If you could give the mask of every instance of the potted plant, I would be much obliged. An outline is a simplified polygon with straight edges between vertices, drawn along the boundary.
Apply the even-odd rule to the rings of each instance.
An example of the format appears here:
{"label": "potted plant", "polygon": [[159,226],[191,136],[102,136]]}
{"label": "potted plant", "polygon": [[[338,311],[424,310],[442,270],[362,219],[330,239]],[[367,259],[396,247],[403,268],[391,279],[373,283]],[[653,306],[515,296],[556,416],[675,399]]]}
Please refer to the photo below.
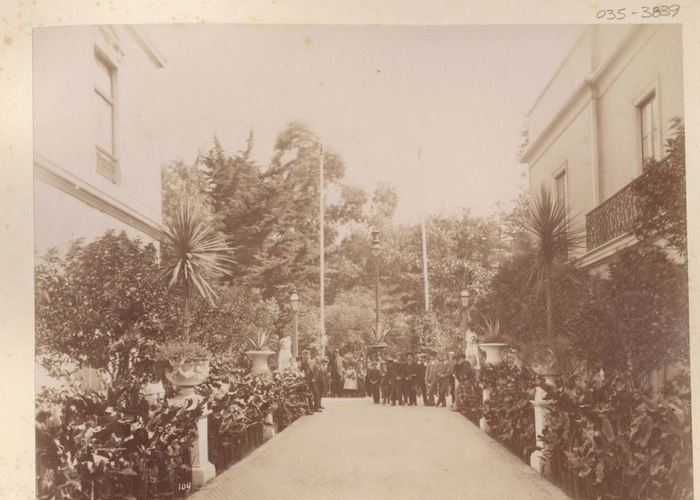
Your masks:
{"label": "potted plant", "polygon": [[503,352],[510,342],[510,339],[506,336],[501,334],[500,329],[500,322],[497,318],[496,320],[484,320],[484,336],[482,340],[479,344],[479,349],[485,353],[486,357],[485,362],[493,365],[501,363],[503,360]]}
{"label": "potted plant", "polygon": [[391,330],[391,328],[384,327],[383,325],[377,325],[370,328],[369,333],[369,339],[370,343],[368,347],[372,352],[377,353],[387,348],[388,344],[385,342],[385,338]]}
{"label": "potted plant", "polygon": [[167,343],[158,349],[158,357],[165,365],[165,375],[168,381],[174,386],[180,388],[179,400],[191,399],[195,398],[194,387],[206,381],[210,370],[209,364],[210,358],[209,352],[199,344],[186,340],[177,340]]}
{"label": "potted plant", "polygon": [[570,367],[567,366],[567,362],[571,357],[569,342],[562,338],[556,337],[552,339],[541,339],[530,342],[522,346],[519,350],[524,364],[537,374],[543,377],[548,384],[553,385],[556,377],[562,373],[568,372]]}
{"label": "potted plant", "polygon": [[252,363],[251,370],[251,375],[260,375],[269,376],[272,374],[268,364],[268,357],[274,352],[266,348],[270,337],[270,329],[257,327],[248,340],[253,346],[252,350],[246,352]]}
{"label": "potted plant", "polygon": [[229,266],[233,261],[229,256],[234,249],[217,233],[210,228],[190,204],[185,192],[183,197],[172,219],[165,225],[164,257],[165,264],[161,270],[161,276],[166,279],[169,287],[178,286],[182,297],[183,317],[183,334],[181,340],[176,340],[160,349],[161,357],[167,360],[166,376],[175,386],[189,388],[186,392],[193,393],[193,387],[205,381],[209,371],[209,355],[203,347],[191,340],[191,311],[192,301],[198,297],[215,306],[216,293],[211,282],[229,273]]}

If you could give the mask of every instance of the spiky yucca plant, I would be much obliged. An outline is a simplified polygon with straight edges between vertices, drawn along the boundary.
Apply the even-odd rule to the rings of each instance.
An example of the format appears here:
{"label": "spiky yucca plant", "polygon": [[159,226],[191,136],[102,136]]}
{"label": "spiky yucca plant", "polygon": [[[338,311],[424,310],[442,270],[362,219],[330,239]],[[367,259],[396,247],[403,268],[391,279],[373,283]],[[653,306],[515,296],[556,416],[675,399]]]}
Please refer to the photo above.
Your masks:
{"label": "spiky yucca plant", "polygon": [[253,345],[254,349],[260,351],[264,350],[270,338],[270,333],[269,329],[265,328],[256,328],[255,333],[248,339]]}
{"label": "spiky yucca plant", "polygon": [[377,326],[372,326],[369,331],[369,338],[373,345],[377,345],[383,343],[391,328],[384,327],[383,325],[379,325],[379,327],[377,330]]}
{"label": "spiky yucca plant", "polygon": [[165,227],[165,263],[161,270],[162,275],[167,281],[170,287],[176,286],[180,289],[183,297],[186,336],[189,337],[191,301],[194,293],[214,306],[217,295],[213,287],[213,281],[230,273],[230,265],[234,262],[231,257],[234,248],[229,243],[210,227],[208,227],[186,199],[180,202],[172,219]]}
{"label": "spiky yucca plant", "polygon": [[533,261],[530,278],[535,285],[538,292],[543,291],[545,296],[546,312],[546,336],[551,337],[554,329],[553,298],[553,279],[560,276],[569,278],[573,278],[573,267],[568,258],[572,251],[581,246],[582,238],[580,229],[572,226],[566,208],[561,200],[555,199],[549,189],[543,185],[538,196],[532,200],[524,225],[531,238],[532,246],[528,249]]}

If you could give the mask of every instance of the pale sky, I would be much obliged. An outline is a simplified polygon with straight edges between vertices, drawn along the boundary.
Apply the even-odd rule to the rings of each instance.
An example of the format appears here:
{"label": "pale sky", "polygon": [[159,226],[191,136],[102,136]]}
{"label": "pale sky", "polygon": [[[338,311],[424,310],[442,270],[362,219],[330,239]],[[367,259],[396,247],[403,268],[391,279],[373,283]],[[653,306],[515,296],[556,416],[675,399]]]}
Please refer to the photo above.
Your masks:
{"label": "pale sky", "polygon": [[[275,137],[291,120],[307,122],[329,148],[336,150],[346,162],[346,182],[371,190],[379,181],[391,184],[400,196],[396,219],[404,223],[418,221],[420,188],[422,184],[425,213],[452,212],[468,206],[476,214],[489,214],[497,202],[508,204],[526,182],[526,169],[516,161],[523,118],[578,36],[582,27],[561,25],[531,26],[380,27],[354,26],[254,26],[248,25],[149,25],[148,33],[169,62],[163,71],[168,83],[158,93],[163,115],[160,145],[162,159],[192,162],[199,150],[207,150],[215,133],[225,149],[231,152],[242,150],[251,127],[257,136],[254,158],[264,165],[269,162]],[[422,149],[423,183],[418,168],[418,148]]]}

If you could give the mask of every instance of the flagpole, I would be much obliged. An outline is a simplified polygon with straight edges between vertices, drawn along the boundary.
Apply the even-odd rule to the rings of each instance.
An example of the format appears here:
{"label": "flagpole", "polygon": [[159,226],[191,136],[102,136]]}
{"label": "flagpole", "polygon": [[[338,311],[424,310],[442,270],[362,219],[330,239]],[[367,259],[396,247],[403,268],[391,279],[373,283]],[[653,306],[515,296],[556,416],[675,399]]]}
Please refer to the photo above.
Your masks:
{"label": "flagpole", "polygon": [[325,214],[324,191],[324,149],[322,144],[320,147],[320,167],[319,171],[320,183],[319,191],[320,219],[319,239],[320,243],[320,353],[322,357],[325,355],[325,291],[325,252],[324,229],[325,223],[324,218]]}
{"label": "flagpole", "polygon": [[422,154],[422,150],[418,148],[419,172],[419,186],[420,192],[419,201],[421,224],[422,252],[424,291],[424,307],[426,314],[430,309],[430,300],[429,291],[428,270],[427,241],[423,199],[423,175]]}

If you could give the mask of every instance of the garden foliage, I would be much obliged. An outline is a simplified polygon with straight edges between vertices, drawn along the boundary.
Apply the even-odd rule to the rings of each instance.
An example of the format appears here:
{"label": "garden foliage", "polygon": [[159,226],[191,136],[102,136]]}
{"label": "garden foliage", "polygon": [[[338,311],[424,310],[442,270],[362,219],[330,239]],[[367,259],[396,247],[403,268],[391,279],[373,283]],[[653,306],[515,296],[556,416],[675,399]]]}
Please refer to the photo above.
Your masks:
{"label": "garden foliage", "polygon": [[551,402],[551,414],[543,435],[546,453],[555,478],[577,498],[612,500],[686,500],[692,498],[692,450],[689,378],[685,376],[675,379],[662,393],[650,397],[635,384],[634,377],[629,373],[621,373],[611,378],[589,377],[572,377],[565,380],[558,389],[548,387],[548,398]]}
{"label": "garden foliage", "polygon": [[296,374],[275,374],[271,381],[233,373],[226,377],[211,377],[202,389],[204,395],[200,402],[179,408],[162,401],[150,406],[140,393],[141,386],[135,378],[128,384],[114,385],[105,393],[82,393],[70,387],[43,391],[37,398],[36,435],[36,451],[39,498],[54,499],[126,498],[144,500],[166,494],[179,495],[188,492],[183,486],[190,482],[191,464],[190,448],[196,436],[196,422],[206,408],[210,410],[209,421],[210,460],[220,468],[229,465],[237,447],[248,438],[250,429],[261,431],[266,416],[270,411],[278,428],[283,428],[300,416],[309,413],[309,395],[306,383]]}

